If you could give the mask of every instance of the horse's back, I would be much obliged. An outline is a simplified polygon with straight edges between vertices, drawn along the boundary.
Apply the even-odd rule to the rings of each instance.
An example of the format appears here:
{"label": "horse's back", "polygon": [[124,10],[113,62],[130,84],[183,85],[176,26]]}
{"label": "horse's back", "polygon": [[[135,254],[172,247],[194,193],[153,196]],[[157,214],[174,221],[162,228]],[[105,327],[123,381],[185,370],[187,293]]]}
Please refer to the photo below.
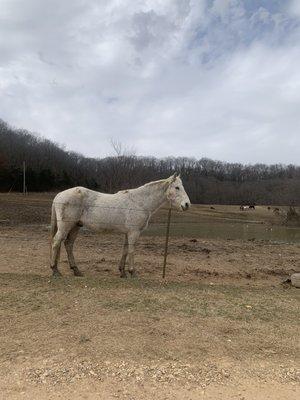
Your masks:
{"label": "horse's back", "polygon": [[74,188],[67,189],[57,194],[53,201],[54,204],[75,205],[80,205],[87,199],[89,199],[96,198],[98,193],[87,188],[78,186],[79,187],[72,187]]}

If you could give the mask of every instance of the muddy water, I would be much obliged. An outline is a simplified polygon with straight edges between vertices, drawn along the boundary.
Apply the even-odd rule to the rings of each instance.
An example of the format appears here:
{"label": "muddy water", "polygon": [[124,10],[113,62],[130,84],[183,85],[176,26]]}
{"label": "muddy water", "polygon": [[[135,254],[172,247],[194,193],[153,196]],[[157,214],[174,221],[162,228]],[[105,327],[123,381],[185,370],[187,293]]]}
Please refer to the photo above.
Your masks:
{"label": "muddy water", "polygon": [[[252,239],[259,240],[266,240],[274,242],[295,243],[300,243],[300,227],[271,226],[266,224],[246,223],[199,222],[191,223],[184,223],[176,222],[171,224],[170,235],[175,236],[184,236],[217,239],[237,239],[248,240]],[[145,234],[150,235],[165,235],[166,228],[166,224],[154,223],[156,224],[151,224]]]}

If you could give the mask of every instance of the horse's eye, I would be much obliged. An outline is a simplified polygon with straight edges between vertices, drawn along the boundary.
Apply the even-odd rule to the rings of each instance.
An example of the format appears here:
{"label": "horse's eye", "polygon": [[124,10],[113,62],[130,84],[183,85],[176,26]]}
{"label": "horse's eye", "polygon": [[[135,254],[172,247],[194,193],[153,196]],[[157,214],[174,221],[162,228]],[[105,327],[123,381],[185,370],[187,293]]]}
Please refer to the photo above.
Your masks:
{"label": "horse's eye", "polygon": [[181,190],[180,189],[178,186],[174,188],[177,190]]}

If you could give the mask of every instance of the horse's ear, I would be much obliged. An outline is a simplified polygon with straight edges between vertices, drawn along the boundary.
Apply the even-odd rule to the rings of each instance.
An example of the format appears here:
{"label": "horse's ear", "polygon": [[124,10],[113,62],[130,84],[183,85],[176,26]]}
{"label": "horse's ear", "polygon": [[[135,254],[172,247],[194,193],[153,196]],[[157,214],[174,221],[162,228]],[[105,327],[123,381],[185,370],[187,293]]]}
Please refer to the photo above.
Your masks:
{"label": "horse's ear", "polygon": [[176,179],[178,175],[178,173],[176,172],[169,178],[171,182],[172,184]]}
{"label": "horse's ear", "polygon": [[166,189],[176,180],[177,174],[178,173],[174,173],[174,174],[169,177],[170,178],[165,179],[165,183],[164,184]]}

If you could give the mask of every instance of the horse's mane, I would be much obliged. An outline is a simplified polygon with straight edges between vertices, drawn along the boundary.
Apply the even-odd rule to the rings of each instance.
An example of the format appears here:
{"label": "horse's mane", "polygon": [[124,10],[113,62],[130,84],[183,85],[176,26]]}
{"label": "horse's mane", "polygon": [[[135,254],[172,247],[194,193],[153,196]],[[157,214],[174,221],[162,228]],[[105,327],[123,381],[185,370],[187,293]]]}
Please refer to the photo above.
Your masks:
{"label": "horse's mane", "polygon": [[167,183],[168,179],[168,178],[164,179],[163,179],[155,181],[149,182],[141,186],[142,187],[150,186],[154,185],[163,184]]}
{"label": "horse's mane", "polygon": [[165,178],[167,179],[156,180],[158,181],[152,181],[145,184],[141,186],[135,188],[122,190],[117,192],[118,193],[127,193],[136,190],[144,188],[147,188],[152,186],[165,184],[167,183],[169,178]]}

